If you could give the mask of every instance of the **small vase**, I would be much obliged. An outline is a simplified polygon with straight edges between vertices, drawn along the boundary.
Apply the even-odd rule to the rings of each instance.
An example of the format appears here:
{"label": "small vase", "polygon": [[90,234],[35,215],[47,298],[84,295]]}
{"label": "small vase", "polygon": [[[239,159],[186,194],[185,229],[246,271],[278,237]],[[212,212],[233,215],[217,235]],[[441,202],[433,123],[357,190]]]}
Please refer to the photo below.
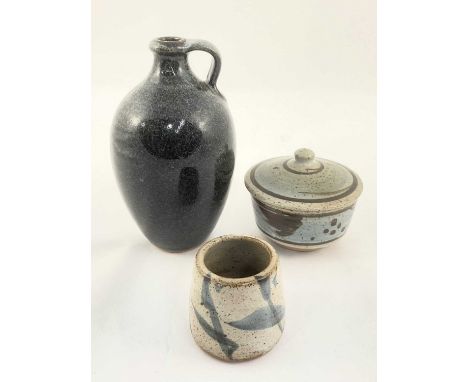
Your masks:
{"label": "small vase", "polygon": [[[169,251],[183,251],[201,244],[212,231],[222,211],[227,195],[234,166],[234,136],[233,125],[226,101],[216,87],[221,64],[220,56],[214,46],[206,41],[169,37],[155,39],[150,46],[155,55],[154,64],[149,76],[124,99],[118,110],[113,123],[112,142],[114,165],[119,185],[127,205],[144,235],[155,245]],[[209,52],[215,58],[206,81],[199,81],[189,68],[187,54],[195,49]]]}
{"label": "small vase", "polygon": [[192,335],[196,342],[203,350],[220,359],[228,361],[246,360],[258,357],[272,349],[281,337],[284,326],[284,304],[282,294],[282,286],[279,275],[278,257],[273,247],[264,241],[253,237],[228,235],[216,238],[204,244],[197,252],[191,293],[190,324]]}

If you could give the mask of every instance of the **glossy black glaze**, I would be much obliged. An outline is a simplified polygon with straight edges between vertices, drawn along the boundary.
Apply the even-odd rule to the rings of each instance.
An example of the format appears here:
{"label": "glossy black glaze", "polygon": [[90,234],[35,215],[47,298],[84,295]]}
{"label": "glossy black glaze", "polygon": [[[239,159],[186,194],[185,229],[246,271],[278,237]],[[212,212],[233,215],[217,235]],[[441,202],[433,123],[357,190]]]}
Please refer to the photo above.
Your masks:
{"label": "glossy black glaze", "polygon": [[[215,87],[220,67],[219,55],[211,44],[200,40],[193,41],[175,38],[162,38],[152,41],[151,48],[155,53],[154,66],[148,78],[129,94],[119,107],[113,125],[112,142],[114,165],[121,190],[132,215],[147,238],[155,245],[169,251],[181,251],[200,245],[214,228],[225,202],[234,166],[234,137],[232,121],[224,98]],[[205,50],[213,56],[214,61],[206,82],[198,80],[188,66],[187,53],[193,50]]]}

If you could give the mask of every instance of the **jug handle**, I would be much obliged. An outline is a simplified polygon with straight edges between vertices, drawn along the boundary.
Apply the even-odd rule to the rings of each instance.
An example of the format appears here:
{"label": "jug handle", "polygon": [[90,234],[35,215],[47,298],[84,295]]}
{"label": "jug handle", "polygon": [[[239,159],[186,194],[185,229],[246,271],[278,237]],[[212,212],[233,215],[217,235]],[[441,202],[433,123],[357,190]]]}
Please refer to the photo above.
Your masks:
{"label": "jug handle", "polygon": [[199,50],[209,53],[213,57],[213,61],[211,65],[208,73],[206,82],[215,89],[217,90],[216,85],[218,77],[220,72],[221,66],[221,58],[218,51],[214,45],[207,41],[203,40],[191,40],[187,41],[188,44],[186,52],[188,52]]}

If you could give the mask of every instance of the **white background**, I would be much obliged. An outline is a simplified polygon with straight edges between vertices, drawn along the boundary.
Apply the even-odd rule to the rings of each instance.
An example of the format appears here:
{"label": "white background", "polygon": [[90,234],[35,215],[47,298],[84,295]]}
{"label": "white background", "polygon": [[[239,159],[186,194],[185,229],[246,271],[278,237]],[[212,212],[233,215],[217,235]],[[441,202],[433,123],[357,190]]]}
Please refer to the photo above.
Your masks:
{"label": "white background", "polygon": [[[79,0],[26,0],[2,4],[0,35],[3,56],[1,61],[2,143],[0,154],[1,187],[0,294],[1,303],[0,326],[0,381],[84,382],[91,379],[90,277],[91,167],[91,94],[90,3]],[[466,2],[455,0],[423,2],[416,0],[394,0],[378,6],[378,288],[378,333],[377,337],[378,381],[467,381],[466,346],[468,339],[466,292],[468,288],[465,228],[468,211],[466,202],[466,149],[468,68]],[[419,220],[404,218],[408,213]]]}
{"label": "white background", "polygon": [[[346,1],[342,0],[294,1],[276,5],[266,1],[182,2],[95,0],[93,13],[92,248],[92,374],[95,382],[139,381],[236,380],[340,381],[355,382],[375,381],[376,375],[376,296],[375,103],[376,72],[375,53],[375,5],[373,0]],[[117,106],[126,93],[146,76],[152,64],[148,43],[153,37],[170,35],[211,40],[221,52],[223,63],[218,86],[227,99],[235,123],[237,147],[236,166],[226,206],[211,237],[227,234],[261,235],[255,224],[249,195],[243,184],[243,176],[249,167],[266,158],[291,154],[299,147],[310,147],[320,156],[338,161],[355,170],[363,180],[365,188],[346,236],[328,248],[307,254],[292,252],[276,247],[280,255],[286,304],[286,329],[280,342],[269,354],[250,362],[228,364],[212,358],[199,349],[191,338],[188,321],[188,299],[195,250],[180,254],[168,254],[154,247],[141,234],[126,208],[115,182],[110,160],[110,126]],[[210,61],[208,54],[191,54],[191,65],[200,77],[205,77]]]}

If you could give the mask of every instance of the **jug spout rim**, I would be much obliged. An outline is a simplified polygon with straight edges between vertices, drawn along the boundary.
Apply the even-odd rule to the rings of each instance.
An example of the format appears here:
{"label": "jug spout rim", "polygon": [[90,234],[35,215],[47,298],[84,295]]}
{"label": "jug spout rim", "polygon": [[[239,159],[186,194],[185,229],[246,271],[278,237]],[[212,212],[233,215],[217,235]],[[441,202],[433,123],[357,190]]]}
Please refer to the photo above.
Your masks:
{"label": "jug spout rim", "polygon": [[187,40],[184,38],[173,36],[167,36],[163,37],[159,37],[155,39],[150,42],[150,50],[160,53],[185,53],[188,47],[187,44]]}

